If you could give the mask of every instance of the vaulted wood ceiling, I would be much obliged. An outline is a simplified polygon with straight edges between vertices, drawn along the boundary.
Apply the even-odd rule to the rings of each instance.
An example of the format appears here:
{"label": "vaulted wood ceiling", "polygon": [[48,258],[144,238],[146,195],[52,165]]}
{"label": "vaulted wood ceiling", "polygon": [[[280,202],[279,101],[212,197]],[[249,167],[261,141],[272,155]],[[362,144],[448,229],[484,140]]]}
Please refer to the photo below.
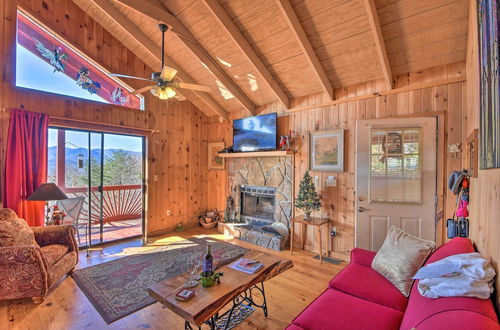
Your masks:
{"label": "vaulted wood ceiling", "polygon": [[210,0],[72,0],[154,69],[160,68],[159,46],[162,40],[157,25],[161,20],[172,28],[167,34],[166,53],[168,57],[167,64],[181,70],[178,79],[187,82],[194,82],[211,86],[213,93],[182,92],[185,96],[206,114],[227,117],[227,112],[244,109],[253,114],[257,106],[279,101],[288,106],[292,98],[323,92],[326,98],[332,98],[332,89],[377,79],[384,79],[387,89],[391,88],[392,75],[421,70],[426,68],[465,60],[467,31],[468,0]]}

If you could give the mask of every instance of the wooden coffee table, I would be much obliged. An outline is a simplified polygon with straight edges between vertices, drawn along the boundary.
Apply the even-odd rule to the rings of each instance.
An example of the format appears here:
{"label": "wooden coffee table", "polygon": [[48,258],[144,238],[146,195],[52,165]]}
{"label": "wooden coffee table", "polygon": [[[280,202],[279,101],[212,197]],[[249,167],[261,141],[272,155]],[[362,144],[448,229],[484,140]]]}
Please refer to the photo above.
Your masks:
{"label": "wooden coffee table", "polygon": [[[195,296],[188,301],[184,302],[175,299],[175,295],[183,286],[189,277],[188,273],[160,282],[149,288],[149,294],[155,299],[170,309],[185,320],[185,329],[192,329],[191,323],[200,328],[204,324],[210,325],[210,329],[215,329],[216,322],[228,313],[226,326],[229,324],[234,308],[241,304],[262,309],[267,318],[267,303],[264,288],[264,282],[293,267],[293,263],[289,260],[270,254],[254,250],[247,253],[243,257],[261,262],[264,266],[254,274],[248,274],[233,269],[226,265],[216,271],[224,273],[220,283],[208,288],[203,288],[201,284],[191,290],[195,290]],[[252,294],[256,289],[263,297],[263,304],[257,304],[254,300]],[[232,301],[232,308],[219,316],[219,311]]]}

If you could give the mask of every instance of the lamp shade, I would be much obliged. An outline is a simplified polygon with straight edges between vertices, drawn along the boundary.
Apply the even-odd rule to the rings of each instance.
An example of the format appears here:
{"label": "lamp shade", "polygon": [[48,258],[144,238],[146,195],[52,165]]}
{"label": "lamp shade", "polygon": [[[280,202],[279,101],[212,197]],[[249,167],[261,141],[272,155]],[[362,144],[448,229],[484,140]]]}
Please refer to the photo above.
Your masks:
{"label": "lamp shade", "polygon": [[26,199],[29,201],[44,201],[59,200],[68,199],[65,193],[61,191],[57,185],[53,183],[43,183]]}

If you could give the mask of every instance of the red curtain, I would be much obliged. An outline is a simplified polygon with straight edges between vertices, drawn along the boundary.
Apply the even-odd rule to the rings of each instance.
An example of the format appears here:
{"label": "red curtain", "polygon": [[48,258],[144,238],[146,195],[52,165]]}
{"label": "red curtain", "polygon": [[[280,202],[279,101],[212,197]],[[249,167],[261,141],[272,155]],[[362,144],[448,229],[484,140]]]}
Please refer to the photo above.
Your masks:
{"label": "red curtain", "polygon": [[47,179],[47,161],[48,115],[16,109],[11,111],[6,154],[5,161],[3,206],[13,209],[19,217],[25,219],[30,226],[40,226],[44,224],[44,202],[31,202],[26,200],[37,187]]}

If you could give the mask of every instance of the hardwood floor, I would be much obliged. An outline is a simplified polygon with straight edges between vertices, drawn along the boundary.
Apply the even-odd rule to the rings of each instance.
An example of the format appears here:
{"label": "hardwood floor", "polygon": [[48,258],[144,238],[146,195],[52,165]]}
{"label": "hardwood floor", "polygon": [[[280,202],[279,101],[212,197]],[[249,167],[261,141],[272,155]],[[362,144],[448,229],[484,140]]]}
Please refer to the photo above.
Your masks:
{"label": "hardwood floor", "polygon": [[[0,303],[0,329],[42,329],[46,330],[61,329],[183,329],[183,320],[178,316],[160,304],[156,303],[108,325],[104,321],[71,277],[65,277],[52,289],[44,303],[35,306],[27,299]],[[327,287],[329,280],[345,266],[346,261],[339,265],[326,263],[320,264],[310,253],[297,250],[291,256],[288,250],[277,252],[266,249],[261,249],[267,252],[278,254],[293,261],[294,267],[266,283],[266,294],[269,307],[269,317],[265,318],[261,310],[257,310],[237,328],[240,329],[284,329],[294,317]],[[207,231],[197,227],[189,229],[181,233],[173,233],[159,237],[151,238],[148,246],[142,246],[142,240],[128,241],[91,251],[90,259],[85,257],[85,252],[81,252],[78,269],[105,262],[195,236],[208,236],[252,249],[260,249],[254,245],[235,239],[231,239],[214,231]]]}

